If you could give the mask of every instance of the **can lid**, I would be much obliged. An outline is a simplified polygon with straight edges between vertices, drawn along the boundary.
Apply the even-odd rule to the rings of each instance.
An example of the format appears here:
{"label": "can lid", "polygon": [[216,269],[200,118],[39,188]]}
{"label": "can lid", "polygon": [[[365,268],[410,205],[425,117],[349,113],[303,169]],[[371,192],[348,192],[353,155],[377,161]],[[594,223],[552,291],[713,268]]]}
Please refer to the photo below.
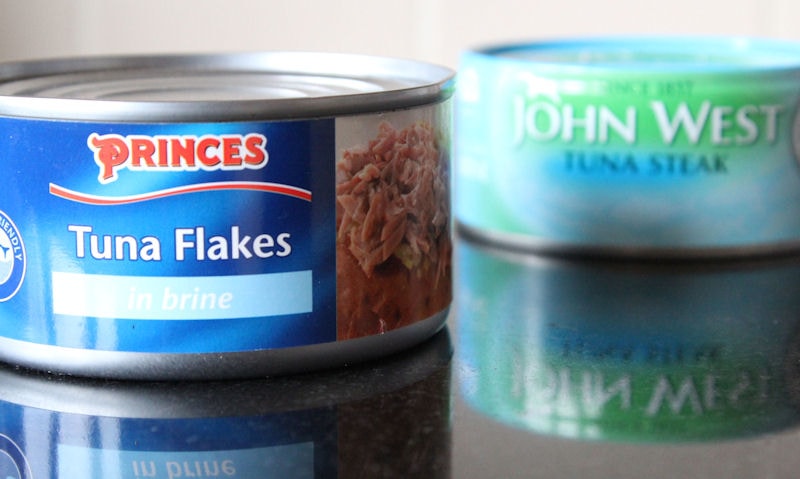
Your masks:
{"label": "can lid", "polygon": [[789,41],[740,37],[613,37],[547,41],[495,46],[476,51],[480,54],[506,61],[520,61],[534,64],[538,67],[549,67],[564,70],[572,69],[591,70],[662,72],[715,72],[766,71],[800,69],[800,43]]}
{"label": "can lid", "polygon": [[62,119],[137,122],[224,121],[259,119],[289,119],[334,116],[411,107],[437,101],[452,95],[454,73],[447,68],[421,62],[359,55],[301,52],[258,52],[230,54],[91,57],[20,62],[0,64],[0,115]]}

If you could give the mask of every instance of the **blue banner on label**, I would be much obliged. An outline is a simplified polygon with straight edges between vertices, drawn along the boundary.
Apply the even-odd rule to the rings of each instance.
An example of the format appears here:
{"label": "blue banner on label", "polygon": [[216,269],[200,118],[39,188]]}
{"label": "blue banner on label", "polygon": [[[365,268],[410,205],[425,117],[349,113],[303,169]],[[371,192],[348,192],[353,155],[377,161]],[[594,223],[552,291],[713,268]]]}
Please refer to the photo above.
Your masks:
{"label": "blue banner on label", "polygon": [[124,319],[160,319],[181,320],[243,318],[304,313],[312,312],[312,271],[307,271],[218,277],[151,277],[96,275],[54,272],[52,276],[53,304],[54,313],[75,316]]}

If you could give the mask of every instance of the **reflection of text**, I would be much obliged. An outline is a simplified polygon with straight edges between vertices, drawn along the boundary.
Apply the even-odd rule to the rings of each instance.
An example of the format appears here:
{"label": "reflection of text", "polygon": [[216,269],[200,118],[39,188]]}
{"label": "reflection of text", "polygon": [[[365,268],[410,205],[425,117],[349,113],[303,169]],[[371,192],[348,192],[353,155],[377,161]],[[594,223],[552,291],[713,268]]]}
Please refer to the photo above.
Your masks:
{"label": "reflection of text", "polygon": [[180,478],[208,478],[233,477],[236,473],[236,468],[233,460],[225,459],[227,460],[206,460],[184,461],[167,461],[163,463],[158,463],[155,461],[132,461],[132,472],[134,477],[175,479]]}
{"label": "reflection of text", "polygon": [[551,415],[577,415],[585,417],[597,417],[614,410],[641,414],[645,417],[654,417],[660,415],[683,416],[699,416],[727,410],[739,410],[758,407],[768,403],[774,385],[772,376],[765,370],[746,370],[725,373],[710,371],[696,374],[679,372],[650,375],[630,372],[612,374],[566,367],[545,367],[537,370],[535,374],[527,373],[515,374],[516,384],[512,385],[512,394],[523,404],[527,413]]}
{"label": "reflection of text", "polygon": [[[183,445],[194,439],[204,442],[212,438],[196,434],[201,430],[222,438],[226,437],[224,430],[210,432],[204,428],[193,429],[184,436],[180,435],[180,427],[177,431],[177,443],[162,443],[160,433],[135,446],[137,450],[95,449],[58,444],[58,474],[52,477],[87,477],[86,471],[91,471],[90,477],[110,477],[124,479],[223,479],[241,477],[290,477],[294,479],[315,479],[314,459],[314,443],[310,442],[283,444],[244,449],[188,451],[174,450],[178,443]],[[169,450],[143,450],[158,445]],[[331,477],[329,473],[322,477]]]}

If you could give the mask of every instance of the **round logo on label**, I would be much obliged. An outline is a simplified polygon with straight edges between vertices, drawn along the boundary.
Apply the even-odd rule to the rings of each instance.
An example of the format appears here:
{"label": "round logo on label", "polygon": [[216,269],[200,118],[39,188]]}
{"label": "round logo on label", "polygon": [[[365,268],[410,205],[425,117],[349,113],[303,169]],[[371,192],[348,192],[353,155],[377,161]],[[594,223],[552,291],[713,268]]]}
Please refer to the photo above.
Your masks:
{"label": "round logo on label", "polygon": [[26,268],[26,255],[23,240],[16,225],[3,211],[0,211],[0,302],[6,301],[13,297],[19,290],[24,279]]}
{"label": "round logo on label", "polygon": [[20,447],[11,439],[7,436],[0,434],[0,479],[28,479],[32,477],[30,467]]}

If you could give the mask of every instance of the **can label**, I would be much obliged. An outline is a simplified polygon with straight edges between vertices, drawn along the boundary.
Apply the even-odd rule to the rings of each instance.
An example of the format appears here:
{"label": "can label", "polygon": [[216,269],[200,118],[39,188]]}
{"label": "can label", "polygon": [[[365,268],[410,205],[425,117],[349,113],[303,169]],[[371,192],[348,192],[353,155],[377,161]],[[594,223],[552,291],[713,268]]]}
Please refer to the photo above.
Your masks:
{"label": "can label", "polygon": [[650,68],[646,58],[639,68],[626,66],[619,70],[568,65],[543,67],[531,62],[468,53],[464,58],[464,71],[460,86],[456,217],[467,226],[496,233],[549,242],[557,245],[694,249],[737,248],[795,242],[800,238],[800,216],[794,205],[800,204],[800,168],[797,151],[797,107],[800,96],[800,72],[792,69],[696,69],[681,73]]}
{"label": "can label", "polygon": [[[0,336],[48,345],[116,351],[187,353],[241,351],[309,345],[379,333],[425,319],[446,308],[450,299],[447,168],[449,155],[446,103],[379,115],[289,121],[214,123],[99,123],[10,118],[0,118],[2,170],[6,180],[0,196]],[[433,213],[445,219],[437,224]]]}

